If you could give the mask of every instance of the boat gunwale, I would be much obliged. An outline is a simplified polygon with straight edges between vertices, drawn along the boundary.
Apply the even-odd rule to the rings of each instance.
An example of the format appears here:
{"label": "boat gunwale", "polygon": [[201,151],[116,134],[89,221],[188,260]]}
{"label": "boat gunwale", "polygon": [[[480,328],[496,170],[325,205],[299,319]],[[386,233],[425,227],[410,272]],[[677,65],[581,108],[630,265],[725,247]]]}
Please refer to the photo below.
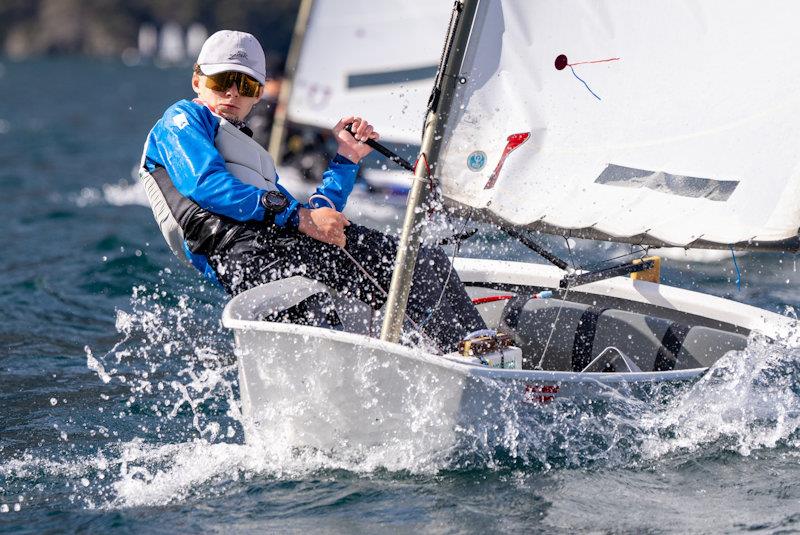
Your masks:
{"label": "boat gunwale", "polygon": [[512,369],[493,368],[466,362],[458,362],[454,356],[432,354],[417,348],[413,348],[359,334],[333,330],[325,328],[258,320],[246,320],[233,318],[227,306],[222,317],[223,326],[235,331],[249,331],[270,332],[322,339],[380,351],[445,368],[466,376],[480,378],[552,383],[598,383],[602,384],[677,381],[695,378],[706,372],[709,368],[700,368],[655,372],[635,372],[615,373]]}
{"label": "boat gunwale", "polygon": [[[775,336],[780,330],[798,327],[797,320],[751,305],[696,291],[663,284],[631,279],[626,277],[613,277],[580,286],[569,291],[606,297],[611,297],[707,318],[722,323]],[[463,283],[499,283],[538,287],[558,288],[560,280],[565,272],[551,265],[515,261],[457,257],[453,262]],[[698,311],[700,305],[705,307]]]}
{"label": "boat gunwale", "polygon": [[[490,368],[482,365],[458,361],[456,356],[438,356],[423,350],[385,341],[365,335],[316,327],[251,319],[241,319],[233,316],[246,317],[252,310],[251,294],[258,291],[258,286],[232,298],[225,307],[222,316],[222,326],[237,331],[261,331],[324,339],[389,353],[449,369],[462,375],[481,378],[553,383],[597,383],[604,384],[679,381],[699,377],[707,371],[707,367],[682,370],[610,373]],[[770,331],[798,325],[795,320],[766,310],[720,297],[681,288],[618,277],[584,285],[572,291],[622,299],[653,306],[666,308],[687,314],[699,314],[692,311],[692,305],[697,306],[698,295],[713,311],[719,312],[716,317],[706,316],[716,321],[753,330]],[[562,271],[549,265],[513,261],[466,258],[456,258],[454,264],[464,283],[494,282],[536,287],[557,287]],[[734,318],[722,316],[721,310],[735,314]]]}

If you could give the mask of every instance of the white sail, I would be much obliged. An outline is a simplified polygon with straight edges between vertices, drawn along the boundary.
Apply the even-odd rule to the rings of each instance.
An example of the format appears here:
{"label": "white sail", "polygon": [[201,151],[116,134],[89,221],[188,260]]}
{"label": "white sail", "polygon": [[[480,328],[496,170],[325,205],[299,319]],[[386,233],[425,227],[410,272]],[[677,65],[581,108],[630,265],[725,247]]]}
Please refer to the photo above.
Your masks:
{"label": "white sail", "polygon": [[764,244],[796,237],[800,221],[800,37],[800,1],[713,0],[650,2],[635,0],[481,0],[461,73],[463,77],[448,120],[437,169],[447,198],[509,224],[588,237],[656,244],[721,246],[751,240]]}
{"label": "white sail", "polygon": [[451,1],[407,0],[316,0],[313,5],[288,107],[288,119],[293,122],[328,129],[345,115],[353,113],[366,117],[380,130],[383,139],[401,143],[417,144],[420,140],[426,106],[436,72],[452,6]]}

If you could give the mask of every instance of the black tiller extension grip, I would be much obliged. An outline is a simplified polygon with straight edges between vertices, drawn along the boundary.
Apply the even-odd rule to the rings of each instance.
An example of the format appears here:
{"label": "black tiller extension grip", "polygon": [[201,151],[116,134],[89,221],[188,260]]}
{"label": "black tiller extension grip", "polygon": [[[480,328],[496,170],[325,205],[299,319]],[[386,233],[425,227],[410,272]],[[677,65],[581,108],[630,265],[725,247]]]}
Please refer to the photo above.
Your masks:
{"label": "black tiller extension grip", "polygon": [[[411,172],[415,171],[414,165],[392,151],[383,145],[371,139],[369,139],[363,142],[396,164]],[[345,125],[345,130],[353,136],[352,123]]]}

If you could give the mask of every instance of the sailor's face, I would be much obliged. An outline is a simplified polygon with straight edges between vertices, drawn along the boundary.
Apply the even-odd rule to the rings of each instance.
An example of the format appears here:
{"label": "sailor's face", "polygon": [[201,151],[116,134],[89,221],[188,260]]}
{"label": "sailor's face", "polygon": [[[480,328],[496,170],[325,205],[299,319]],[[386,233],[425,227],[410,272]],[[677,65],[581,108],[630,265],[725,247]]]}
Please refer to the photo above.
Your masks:
{"label": "sailor's face", "polygon": [[258,101],[263,90],[263,86],[257,95],[248,97],[240,94],[236,85],[232,83],[230,87],[223,91],[214,90],[207,87],[204,75],[194,74],[192,78],[192,85],[199,98],[209,106],[213,108],[217,113],[228,120],[241,121],[249,114],[252,108]]}

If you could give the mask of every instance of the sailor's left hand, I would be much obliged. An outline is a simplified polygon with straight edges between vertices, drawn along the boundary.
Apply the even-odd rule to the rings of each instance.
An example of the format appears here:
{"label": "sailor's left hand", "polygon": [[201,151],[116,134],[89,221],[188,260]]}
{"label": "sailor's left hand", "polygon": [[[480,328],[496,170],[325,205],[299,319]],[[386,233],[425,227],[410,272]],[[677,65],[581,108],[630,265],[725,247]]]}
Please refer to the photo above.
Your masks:
{"label": "sailor's left hand", "polygon": [[351,225],[344,215],[332,208],[326,207],[322,207],[314,209],[309,209],[302,207],[298,209],[299,221],[298,231],[319,241],[344,248],[346,245],[346,237],[344,231],[344,227]]}
{"label": "sailor's left hand", "polygon": [[[369,139],[378,140],[380,136],[368,122],[362,118],[354,116],[343,117],[334,127],[333,133],[338,143],[338,153],[356,163],[357,163],[373,150],[363,142]],[[351,134],[344,128],[352,122],[352,128],[353,134]]]}

